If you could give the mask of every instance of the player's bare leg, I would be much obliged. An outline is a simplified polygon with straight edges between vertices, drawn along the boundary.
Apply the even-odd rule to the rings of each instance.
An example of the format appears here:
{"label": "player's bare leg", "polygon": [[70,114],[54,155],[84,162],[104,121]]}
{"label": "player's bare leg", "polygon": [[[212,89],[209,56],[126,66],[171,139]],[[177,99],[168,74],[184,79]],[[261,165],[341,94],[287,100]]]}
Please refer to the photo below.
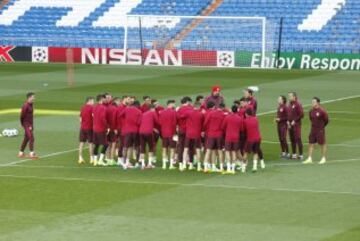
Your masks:
{"label": "player's bare leg", "polygon": [[224,154],[223,150],[219,149],[217,152],[218,154],[219,166],[220,168],[219,167],[219,172],[223,172],[224,170]]}
{"label": "player's bare leg", "polygon": [[167,162],[169,162],[168,153],[168,149],[166,148],[162,148],[162,169],[164,169],[164,171],[167,167]]}
{"label": "player's bare leg", "polygon": [[319,163],[320,164],[325,164],[326,162],[327,146],[325,143],[324,145],[320,145],[322,157]]}
{"label": "player's bare leg", "polygon": [[241,164],[241,169],[242,173],[245,173],[246,171],[246,169],[248,161],[248,153],[246,152],[244,152],[242,166]]}
{"label": "player's bare leg", "polygon": [[231,169],[231,174],[235,174],[235,165],[236,165],[235,163],[238,157],[238,153],[235,151],[233,151],[232,154],[231,166],[230,171]]}
{"label": "player's bare leg", "polygon": [[209,165],[211,161],[211,158],[212,150],[208,149],[206,149],[204,160],[204,172],[209,172]]}
{"label": "player's bare leg", "polygon": [[179,170],[182,171],[186,170],[186,168],[188,157],[190,153],[189,152],[189,148],[185,147],[183,151],[182,158],[182,159],[181,163],[179,163]]}
{"label": "player's bare leg", "polygon": [[231,151],[225,151],[225,157],[227,170],[226,171],[227,174],[231,172],[231,170],[232,156]]}
{"label": "player's bare leg", "polygon": [[90,164],[93,164],[93,150],[94,146],[93,143],[90,143],[88,144],[89,148],[89,152]]}
{"label": "player's bare leg", "polygon": [[79,155],[78,164],[82,164],[85,163],[83,156],[83,154],[84,142],[80,142],[79,145]]}
{"label": "player's bare leg", "polygon": [[148,166],[146,167],[151,168],[155,168],[154,162],[155,164],[156,162],[156,160],[155,153],[151,151],[151,152],[148,153],[148,159],[149,157],[148,162]]}
{"label": "player's bare leg", "polygon": [[201,162],[201,150],[200,148],[196,148],[195,155],[195,161],[197,164],[197,171],[202,171]]}
{"label": "player's bare leg", "polygon": [[175,166],[176,155],[175,148],[170,148],[170,155],[169,153],[170,157],[170,165],[169,169],[175,169],[174,164]]}
{"label": "player's bare leg", "polygon": [[314,144],[309,144],[308,151],[308,157],[304,162],[303,160],[303,164],[310,164],[312,163],[312,159],[314,148]]}
{"label": "player's bare leg", "polygon": [[255,172],[257,171],[258,159],[259,157],[257,153],[255,153],[253,157],[253,167],[252,171]]}
{"label": "player's bare leg", "polygon": [[98,165],[105,166],[108,164],[105,162],[104,161],[106,154],[106,153],[108,149],[108,145],[103,145],[102,148],[99,158],[98,162],[97,163]]}

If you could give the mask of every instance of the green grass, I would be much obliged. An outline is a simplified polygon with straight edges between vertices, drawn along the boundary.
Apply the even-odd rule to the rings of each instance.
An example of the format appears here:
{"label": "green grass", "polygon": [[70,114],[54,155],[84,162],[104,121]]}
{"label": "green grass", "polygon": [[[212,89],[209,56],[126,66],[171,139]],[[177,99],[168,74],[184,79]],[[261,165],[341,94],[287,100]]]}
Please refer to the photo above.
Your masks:
{"label": "green grass", "polygon": [[[278,160],[279,151],[273,113],[268,113],[276,108],[276,96],[296,89],[307,112],[312,97],[317,96],[326,101],[360,95],[360,72],[352,72],[252,70],[233,70],[198,68],[174,68],[101,66],[79,65],[75,67],[75,87],[67,87],[66,65],[0,64],[0,110],[20,107],[27,91],[35,91],[37,95],[36,109],[78,110],[86,96],[95,95],[99,92],[109,91],[115,95],[132,94],[140,97],[149,94],[164,103],[167,98],[179,98],[184,95],[208,94],[211,85],[220,84],[228,104],[240,96],[244,87],[258,84],[259,113],[267,113],[259,116],[264,143],[263,147],[268,166],[265,171],[232,176],[210,175],[194,172],[163,171],[159,169],[144,171],[133,170],[125,172],[117,168],[95,168],[88,165],[80,167],[76,164],[77,154],[73,150],[77,147],[78,127],[78,116],[62,116],[38,115],[35,120],[36,148],[39,155],[44,157],[37,161],[28,161],[16,164],[16,156],[21,138],[0,138],[0,240],[52,240],[76,241],[119,240],[190,240],[283,241],[360,241],[359,227],[360,223],[360,147],[360,97],[324,103],[330,115],[330,124],[327,130],[329,147],[329,163],[324,166],[315,165],[303,166],[296,162]],[[14,127],[19,129],[18,114],[0,115],[0,129]],[[306,115],[303,128],[303,137],[306,142],[309,129],[309,122]],[[318,149],[314,159],[319,160]]]}

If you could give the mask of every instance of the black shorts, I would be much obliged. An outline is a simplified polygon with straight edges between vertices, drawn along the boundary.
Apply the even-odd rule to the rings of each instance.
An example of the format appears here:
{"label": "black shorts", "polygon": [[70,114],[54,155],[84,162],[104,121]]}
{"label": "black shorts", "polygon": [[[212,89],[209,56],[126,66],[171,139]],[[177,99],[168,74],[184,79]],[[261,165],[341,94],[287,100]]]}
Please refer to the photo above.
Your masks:
{"label": "black shorts", "polygon": [[155,139],[154,134],[141,134],[139,135],[140,139],[140,153],[145,153],[146,151],[146,146],[150,147],[149,148],[149,152],[152,152],[152,154],[155,150]]}
{"label": "black shorts", "polygon": [[260,151],[260,141],[254,142],[248,142],[248,140],[245,144],[245,152],[247,153],[251,153],[258,154]]}
{"label": "black shorts", "polygon": [[103,132],[94,132],[93,137],[93,143],[96,145],[106,145],[108,144],[106,132],[105,131]]}
{"label": "black shorts", "polygon": [[240,146],[239,142],[235,141],[234,142],[226,141],[225,142],[225,150],[228,151],[238,151],[240,150]]}
{"label": "black shorts", "polygon": [[124,146],[125,148],[129,148],[134,146],[138,146],[139,144],[139,137],[138,133],[128,133],[124,135]]}
{"label": "black shorts", "polygon": [[80,130],[79,137],[79,141],[81,142],[85,142],[92,143],[93,141],[93,131],[91,130]]}
{"label": "black shorts", "polygon": [[201,144],[201,138],[194,139],[192,138],[187,138],[186,136],[185,141],[184,145],[186,147],[184,148],[194,149],[192,148],[200,149],[202,145]]}
{"label": "black shorts", "polygon": [[172,137],[163,137],[162,140],[162,147],[165,148],[169,148],[173,149],[176,148],[176,143],[173,139]]}
{"label": "black shorts", "polygon": [[320,145],[324,145],[326,143],[325,130],[312,130],[309,136],[309,142],[310,144],[314,144],[318,143]]}
{"label": "black shorts", "polygon": [[206,149],[215,150],[221,150],[223,147],[223,138],[221,137],[216,138],[208,137],[206,140]]}

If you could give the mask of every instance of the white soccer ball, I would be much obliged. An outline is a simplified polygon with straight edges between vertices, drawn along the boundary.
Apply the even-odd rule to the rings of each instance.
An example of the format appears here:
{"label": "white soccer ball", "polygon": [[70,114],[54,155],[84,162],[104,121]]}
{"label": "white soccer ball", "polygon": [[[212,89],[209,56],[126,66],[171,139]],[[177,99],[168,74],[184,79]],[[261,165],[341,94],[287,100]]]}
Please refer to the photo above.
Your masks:
{"label": "white soccer ball", "polygon": [[248,89],[252,90],[254,92],[258,92],[259,91],[259,87],[257,86],[249,86]]}
{"label": "white soccer ball", "polygon": [[5,137],[13,137],[18,136],[19,132],[18,130],[14,128],[13,129],[9,129],[7,128],[2,131],[2,135]]}

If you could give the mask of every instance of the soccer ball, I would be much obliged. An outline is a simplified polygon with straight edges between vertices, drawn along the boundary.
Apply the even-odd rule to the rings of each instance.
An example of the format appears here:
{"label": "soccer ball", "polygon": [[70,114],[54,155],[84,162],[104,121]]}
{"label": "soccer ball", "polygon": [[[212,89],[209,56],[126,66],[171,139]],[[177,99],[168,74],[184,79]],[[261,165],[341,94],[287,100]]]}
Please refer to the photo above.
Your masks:
{"label": "soccer ball", "polygon": [[13,128],[14,129],[5,129],[2,131],[2,135],[5,137],[14,137],[18,136],[19,132],[18,130]]}
{"label": "soccer ball", "polygon": [[222,53],[219,57],[219,64],[220,62],[221,66],[226,67],[233,66],[233,56],[231,54],[227,53]]}

